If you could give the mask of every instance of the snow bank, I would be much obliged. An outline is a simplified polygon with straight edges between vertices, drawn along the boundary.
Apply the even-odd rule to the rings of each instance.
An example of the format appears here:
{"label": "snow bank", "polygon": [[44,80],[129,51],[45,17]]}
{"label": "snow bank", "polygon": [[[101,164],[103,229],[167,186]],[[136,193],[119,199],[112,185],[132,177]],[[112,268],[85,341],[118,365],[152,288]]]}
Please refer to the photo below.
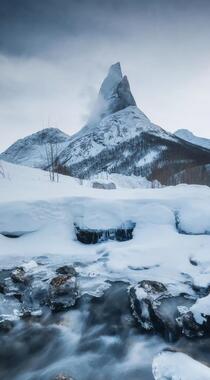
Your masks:
{"label": "snow bank", "polygon": [[198,324],[202,325],[206,320],[206,318],[205,317],[210,315],[210,295],[206,295],[208,296],[198,299],[195,303],[190,309],[190,310],[193,314],[195,320]]}
{"label": "snow bank", "polygon": [[192,234],[210,234],[210,198],[208,203],[206,200],[197,200],[196,204],[191,202],[191,203],[186,205],[182,205],[182,207],[178,214],[178,218],[179,222],[178,225],[181,232]]}
{"label": "snow bank", "polygon": [[117,189],[118,188],[150,188],[154,186],[155,187],[161,187],[157,180],[155,184],[154,184],[146,179],[145,177],[130,175],[132,176],[121,175],[123,174],[111,173],[109,174],[105,172],[101,172],[101,173],[91,177],[90,181],[86,181],[86,180],[83,181],[84,185],[93,187],[92,186],[95,181],[105,184],[114,183]]}
{"label": "snow bank", "polygon": [[[114,190],[102,190],[80,185],[78,181],[73,178],[60,176],[60,183],[51,183],[46,172],[36,169],[32,169],[9,164],[5,164],[5,168],[8,173],[7,178],[0,178],[0,250],[2,256],[19,256],[60,255],[66,255],[71,263],[81,261],[86,265],[83,270],[84,276],[91,276],[95,290],[107,284],[107,279],[120,279],[129,281],[133,284],[146,278],[169,284],[172,289],[172,294],[178,292],[180,288],[184,291],[189,282],[203,284],[209,283],[209,273],[205,272],[204,268],[209,260],[209,251],[210,235],[187,235],[178,233],[175,224],[175,215],[178,210],[182,229],[191,221],[190,231],[198,233],[197,217],[190,219],[190,215],[200,215],[205,211],[205,231],[207,226],[210,191],[208,187],[182,185],[159,189],[134,189],[118,188]],[[76,239],[74,224],[93,229],[106,229],[117,228],[128,221],[136,224],[133,234],[133,239],[125,242],[111,241],[95,245],[85,246]],[[1,235],[1,233],[21,235],[17,240]],[[204,265],[191,265],[191,258]]]}

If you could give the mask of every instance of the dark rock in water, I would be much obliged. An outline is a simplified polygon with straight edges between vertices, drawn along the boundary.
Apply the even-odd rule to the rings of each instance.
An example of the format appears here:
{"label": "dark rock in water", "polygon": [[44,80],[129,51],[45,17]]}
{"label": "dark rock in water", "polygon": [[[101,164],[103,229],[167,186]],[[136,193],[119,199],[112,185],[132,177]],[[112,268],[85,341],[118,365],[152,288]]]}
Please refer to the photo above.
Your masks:
{"label": "dark rock in water", "polygon": [[16,283],[26,284],[25,285],[29,282],[29,279],[26,274],[24,270],[22,269],[24,268],[19,267],[14,270],[13,270],[11,274],[11,279]]}
{"label": "dark rock in water", "polygon": [[170,341],[178,339],[181,334],[181,329],[180,324],[176,321],[179,314],[178,307],[184,305],[191,305],[192,301],[187,294],[181,294],[178,296],[174,296],[169,293],[165,285],[159,282],[147,280],[142,280],[137,286],[130,289],[130,297],[133,314],[140,324],[143,329],[147,331],[151,331],[159,333],[164,336],[164,338]]}
{"label": "dark rock in water", "polygon": [[8,319],[4,318],[6,319],[2,319],[0,316],[0,332],[7,333],[14,327],[15,322],[12,320]]}
{"label": "dark rock in water", "polygon": [[43,267],[34,271],[34,263],[26,263],[22,268],[21,266],[10,270],[4,270],[0,271],[0,294],[4,302],[6,302],[8,306],[8,316],[14,318],[14,308],[16,311],[16,317],[23,319],[36,319],[41,317],[48,307],[53,311],[65,310],[75,304],[78,293],[78,289],[76,279],[77,273],[73,266],[67,265],[57,268],[56,273],[58,274],[52,279],[52,271],[45,270]]}
{"label": "dark rock in water", "polygon": [[52,311],[58,312],[61,311],[68,309],[75,304],[76,300],[78,296],[78,290],[76,278],[75,276],[69,275],[60,274],[52,279],[49,286],[49,291],[48,295],[49,305]]}
{"label": "dark rock in water", "polygon": [[56,273],[66,275],[72,276],[76,276],[77,274],[77,273],[74,267],[70,265],[65,265],[56,269]]}
{"label": "dark rock in water", "polygon": [[0,285],[0,293],[2,293],[3,294],[5,290],[4,286],[1,282]]}
{"label": "dark rock in water", "polygon": [[195,319],[193,314],[190,310],[182,314],[177,320],[182,330],[183,335],[184,335],[189,338],[204,337],[209,337],[210,335],[210,316],[205,316],[204,320],[203,318],[203,323],[198,323]]}
{"label": "dark rock in water", "polygon": [[76,224],[75,225],[75,231],[78,242],[79,241],[84,244],[95,244],[101,242],[103,242],[109,240],[114,240],[122,242],[124,241],[131,240],[133,237],[133,231],[135,227],[135,223],[131,222],[127,223],[126,223],[118,228],[114,228],[105,230],[99,229],[92,229],[80,227]]}
{"label": "dark rock in water", "polygon": [[10,278],[12,270],[8,269],[4,269],[0,270],[0,293],[4,294],[6,291],[6,281],[9,277]]}

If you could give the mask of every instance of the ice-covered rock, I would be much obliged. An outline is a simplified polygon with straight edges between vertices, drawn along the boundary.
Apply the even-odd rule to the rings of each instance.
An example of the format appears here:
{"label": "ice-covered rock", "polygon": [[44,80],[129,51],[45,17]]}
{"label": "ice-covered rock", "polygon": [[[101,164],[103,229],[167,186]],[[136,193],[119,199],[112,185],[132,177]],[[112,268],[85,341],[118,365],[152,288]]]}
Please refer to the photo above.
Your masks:
{"label": "ice-covered rock", "polygon": [[182,328],[182,333],[188,337],[191,338],[205,336],[209,336],[210,334],[210,295],[206,295],[208,296],[202,298],[198,298],[194,304],[188,309],[184,310],[183,314],[178,319],[180,324]]}
{"label": "ice-covered rock", "polygon": [[78,288],[76,279],[76,275],[73,273],[69,274],[59,274],[50,281],[50,283],[48,295],[48,300],[51,310],[56,312],[66,310],[68,309],[75,304],[76,300],[78,296]]}
{"label": "ice-covered rock", "polygon": [[179,307],[183,305],[191,305],[192,301],[187,294],[180,294],[176,296],[173,295],[168,291],[167,286],[160,282],[148,280],[140,281],[137,286],[131,287],[130,292],[131,307],[135,318],[137,319],[143,329],[147,331],[152,331],[156,333],[159,333],[165,337],[169,341],[177,339],[181,333],[180,327],[176,320],[179,315]]}
{"label": "ice-covered rock", "polygon": [[[78,296],[77,272],[72,265],[65,265],[57,268],[56,271],[51,270],[42,264],[38,265],[33,259],[31,261],[22,263],[24,265],[11,269],[2,269],[0,272],[0,294],[4,302],[4,309],[6,304],[8,305],[10,312],[8,311],[6,320],[13,318],[37,317],[42,316],[44,310],[48,307],[53,311],[58,311],[65,310],[74,305]],[[0,311],[0,318],[1,316],[1,309]]]}
{"label": "ice-covered rock", "polygon": [[79,225],[75,224],[75,230],[76,236],[78,241],[85,244],[94,244],[102,242],[109,240],[114,240],[122,242],[123,241],[131,240],[133,236],[133,231],[135,227],[135,223],[131,222],[126,222],[126,223],[121,225],[121,226],[115,228],[105,229],[96,229],[85,227],[84,226],[80,227]]}

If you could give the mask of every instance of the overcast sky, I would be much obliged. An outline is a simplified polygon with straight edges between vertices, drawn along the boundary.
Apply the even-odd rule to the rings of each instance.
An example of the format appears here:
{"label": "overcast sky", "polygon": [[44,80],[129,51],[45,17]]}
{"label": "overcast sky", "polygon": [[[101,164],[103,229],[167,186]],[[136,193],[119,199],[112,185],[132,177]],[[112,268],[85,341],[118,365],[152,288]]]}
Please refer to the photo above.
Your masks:
{"label": "overcast sky", "polygon": [[55,126],[70,134],[74,133],[84,125],[97,94],[101,82],[104,78],[110,65],[117,61],[121,62],[123,72],[128,76],[133,94],[139,107],[155,123],[172,132],[180,128],[187,128],[201,136],[210,137],[210,0],[205,0],[0,0],[0,151],[19,138],[49,126]]}

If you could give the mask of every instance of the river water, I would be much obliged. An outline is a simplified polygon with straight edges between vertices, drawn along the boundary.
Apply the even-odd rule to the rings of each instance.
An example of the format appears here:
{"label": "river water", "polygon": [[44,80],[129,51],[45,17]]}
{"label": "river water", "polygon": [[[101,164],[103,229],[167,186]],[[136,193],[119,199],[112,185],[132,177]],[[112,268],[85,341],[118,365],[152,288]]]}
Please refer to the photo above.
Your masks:
{"label": "river water", "polygon": [[[56,313],[52,313],[46,309],[41,317],[26,318],[17,322],[14,328],[7,332],[0,332],[0,380],[55,380],[59,374],[71,377],[75,380],[154,380],[152,373],[152,360],[157,353],[166,348],[176,349],[186,353],[210,365],[209,339],[191,340],[182,338],[177,342],[172,343],[164,341],[161,337],[153,334],[144,334],[131,312],[128,291],[129,284],[123,281],[109,282],[102,295],[96,297],[85,292],[69,311]],[[8,266],[6,259],[2,268]],[[1,309],[5,307],[2,302]]]}

